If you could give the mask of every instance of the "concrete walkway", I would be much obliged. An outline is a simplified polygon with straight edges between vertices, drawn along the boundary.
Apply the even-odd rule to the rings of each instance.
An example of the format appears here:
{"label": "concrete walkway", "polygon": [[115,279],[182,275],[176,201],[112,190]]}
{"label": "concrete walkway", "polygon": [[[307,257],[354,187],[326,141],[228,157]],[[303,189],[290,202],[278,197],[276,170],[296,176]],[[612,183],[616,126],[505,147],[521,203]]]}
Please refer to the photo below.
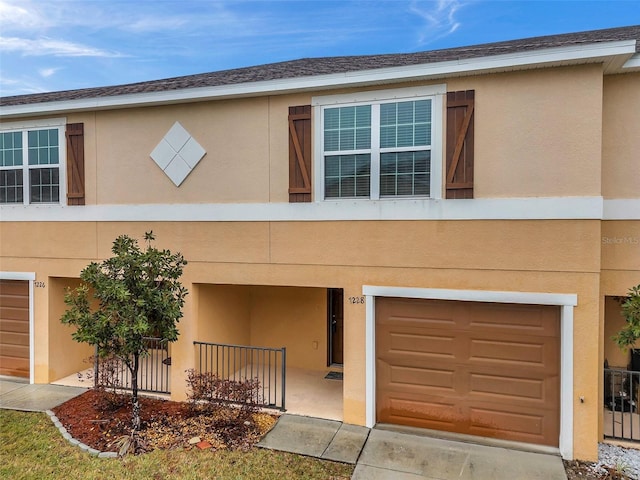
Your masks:
{"label": "concrete walkway", "polygon": [[87,390],[86,388],[59,386],[61,385],[31,384],[14,379],[6,379],[2,378],[0,381],[0,408],[7,409],[29,411],[44,411],[49,410],[81,394]]}
{"label": "concrete walkway", "polygon": [[[286,414],[281,417],[273,428],[259,443],[259,447],[299,454],[356,465],[352,480],[416,480],[420,479],[449,480],[567,480],[560,456],[515,450],[502,447],[488,446],[432,437],[383,427],[371,429],[347,424],[338,421]],[[51,385],[33,385],[13,379],[0,378],[0,408],[30,411],[47,411],[84,392],[86,388]]]}
{"label": "concrete walkway", "polygon": [[564,466],[559,456],[449,440],[380,428],[371,429],[344,424],[340,422],[292,415],[283,415],[274,427],[257,446],[352,464],[356,464],[352,480],[415,480],[420,479],[447,480],[566,480]]}

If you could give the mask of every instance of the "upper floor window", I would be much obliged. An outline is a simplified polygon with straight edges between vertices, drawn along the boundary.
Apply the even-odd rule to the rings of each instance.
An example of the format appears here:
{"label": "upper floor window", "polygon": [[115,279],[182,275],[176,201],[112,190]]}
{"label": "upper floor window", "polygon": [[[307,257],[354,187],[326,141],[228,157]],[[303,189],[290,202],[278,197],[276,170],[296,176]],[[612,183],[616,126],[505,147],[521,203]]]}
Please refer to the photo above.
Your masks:
{"label": "upper floor window", "polygon": [[442,120],[442,94],[445,87],[424,87],[331,96],[313,98],[320,126],[316,128],[316,143],[322,147],[316,151],[316,180],[319,184],[315,192],[322,192],[322,199],[353,198],[368,198],[373,199],[407,197],[441,197],[441,147],[439,138]]}
{"label": "upper floor window", "polygon": [[0,131],[0,204],[31,204],[60,203],[61,193],[61,161],[64,148],[64,130],[62,126],[54,125],[39,126],[35,122],[33,127],[12,128],[4,125]]}

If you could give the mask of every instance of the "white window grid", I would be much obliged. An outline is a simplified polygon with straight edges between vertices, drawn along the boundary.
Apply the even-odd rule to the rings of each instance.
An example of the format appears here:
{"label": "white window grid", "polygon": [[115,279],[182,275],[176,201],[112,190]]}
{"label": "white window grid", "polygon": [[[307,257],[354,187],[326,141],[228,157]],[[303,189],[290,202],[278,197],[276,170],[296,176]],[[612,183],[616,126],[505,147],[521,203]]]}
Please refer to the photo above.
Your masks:
{"label": "white window grid", "polygon": [[[66,119],[52,119],[32,122],[3,124],[0,129],[0,133],[7,133],[22,132],[22,165],[0,166],[0,171],[9,171],[16,170],[21,172],[22,180],[23,197],[22,202],[2,203],[0,205],[28,205],[33,204],[41,205],[54,204],[52,205],[64,204],[66,199],[66,148],[65,129]],[[53,164],[47,163],[29,164],[29,131],[40,131],[43,130],[57,130],[58,139],[58,163]],[[51,202],[31,202],[31,172],[46,169],[57,170],[58,174],[58,200]],[[50,188],[52,181],[47,184],[43,184],[39,185],[40,195],[42,194],[43,189]]]}
{"label": "white window grid", "polygon": [[[338,200],[369,200],[413,198],[425,198],[425,196],[380,196],[380,155],[384,153],[392,153],[430,151],[430,193],[428,198],[442,199],[442,125],[444,121],[443,106],[443,98],[446,93],[446,86],[439,85],[430,87],[415,87],[382,91],[363,92],[353,95],[348,94],[314,98],[315,114],[314,136],[317,140],[314,158],[315,170],[315,201]],[[419,100],[431,100],[431,141],[429,146],[416,146],[380,148],[380,104]],[[371,105],[371,147],[367,149],[339,150],[324,152],[324,112],[327,108],[346,107],[360,105]],[[342,155],[357,155],[360,154],[371,154],[370,181],[370,194],[368,198],[358,197],[337,197],[325,198],[325,156]]]}

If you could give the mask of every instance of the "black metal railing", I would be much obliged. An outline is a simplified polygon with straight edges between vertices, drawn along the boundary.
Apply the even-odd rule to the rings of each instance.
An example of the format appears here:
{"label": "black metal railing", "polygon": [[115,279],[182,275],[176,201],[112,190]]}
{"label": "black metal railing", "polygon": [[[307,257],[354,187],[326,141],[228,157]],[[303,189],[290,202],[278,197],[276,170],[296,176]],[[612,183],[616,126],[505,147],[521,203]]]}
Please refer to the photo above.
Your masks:
{"label": "black metal railing", "polygon": [[604,399],[606,411],[604,417],[604,435],[608,438],[640,442],[640,416],[638,410],[638,406],[640,391],[640,372],[614,368],[604,368]]}
{"label": "black metal railing", "polygon": [[[145,337],[144,340],[147,347],[147,354],[139,357],[138,382],[138,390],[143,392],[170,394],[170,370],[171,361],[168,342],[164,339],[153,337]],[[104,359],[99,359],[96,353],[94,366],[96,386],[100,380],[104,383],[106,377],[109,385],[124,390],[132,390],[130,371],[122,361],[114,358]],[[104,370],[108,369],[106,376]]]}
{"label": "black metal railing", "polygon": [[212,343],[193,341],[196,351],[196,363],[198,373],[211,373],[221,378],[236,381],[257,380],[259,384],[259,390],[256,404],[262,407],[275,408],[285,412],[286,374],[286,347],[274,348]]}

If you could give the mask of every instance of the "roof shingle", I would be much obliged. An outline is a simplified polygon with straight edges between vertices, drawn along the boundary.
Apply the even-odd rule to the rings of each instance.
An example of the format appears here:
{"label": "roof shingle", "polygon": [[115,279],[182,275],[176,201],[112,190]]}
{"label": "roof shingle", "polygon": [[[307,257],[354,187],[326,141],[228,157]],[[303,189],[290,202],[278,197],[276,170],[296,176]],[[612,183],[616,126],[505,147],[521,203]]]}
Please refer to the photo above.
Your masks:
{"label": "roof shingle", "polygon": [[635,51],[640,51],[640,25],[600,30],[529,38],[517,40],[438,50],[411,53],[311,58],[306,58],[256,66],[121,85],[4,97],[0,97],[0,106],[9,106],[106,97],[153,92],[169,91],[201,87],[211,87],[332,74],[451,61],[530,51],[548,48],[626,40],[638,40]]}

